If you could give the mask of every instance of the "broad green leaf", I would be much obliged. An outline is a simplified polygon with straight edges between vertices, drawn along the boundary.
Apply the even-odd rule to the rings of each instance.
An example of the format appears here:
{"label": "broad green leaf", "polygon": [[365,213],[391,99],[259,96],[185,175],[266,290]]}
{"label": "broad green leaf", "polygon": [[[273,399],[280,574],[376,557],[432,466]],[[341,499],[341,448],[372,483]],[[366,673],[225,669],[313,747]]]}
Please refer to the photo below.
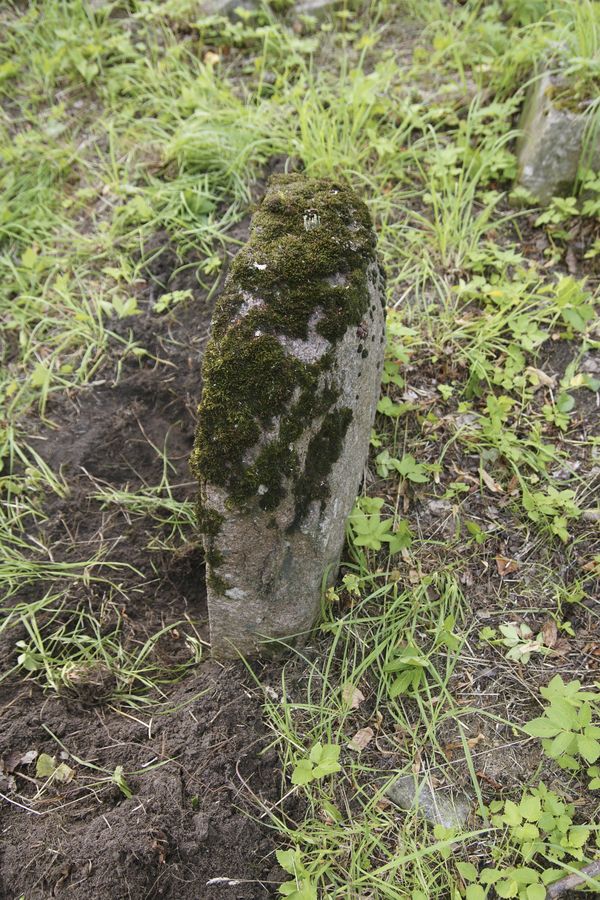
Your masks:
{"label": "broad green leaf", "polygon": [[308,879],[302,879],[299,885],[294,881],[286,882],[279,887],[279,893],[291,900],[317,900],[317,895],[316,890]]}
{"label": "broad green leaf", "polygon": [[26,269],[30,270],[34,268],[36,264],[38,256],[38,251],[35,246],[31,246],[24,251],[21,258],[21,265]]}
{"label": "broad green leaf", "polygon": [[313,778],[313,766],[309,759],[299,760],[292,773],[291,780],[292,784],[301,785],[307,785]]}
{"label": "broad green leaf", "polygon": [[415,483],[426,483],[429,479],[425,465],[417,463],[414,456],[408,454],[403,456],[402,460],[393,460],[392,463],[397,472],[402,476]]}
{"label": "broad green leaf", "polygon": [[582,826],[575,826],[570,829],[568,833],[568,842],[571,847],[580,848],[584,846],[588,840],[592,829],[589,827],[580,825]]}
{"label": "broad green leaf", "polygon": [[531,884],[537,882],[539,879],[539,873],[533,868],[520,866],[511,870],[511,877],[513,878],[521,884]]}
{"label": "broad green leaf", "polygon": [[539,797],[530,795],[523,797],[519,805],[519,810],[522,816],[530,822],[535,822],[539,819],[541,812],[541,802]]}
{"label": "broad green leaf", "polygon": [[587,702],[584,702],[581,707],[579,711],[578,718],[578,726],[583,729],[591,724],[593,715],[592,711],[591,704]]}
{"label": "broad green leaf", "polygon": [[297,864],[299,860],[299,851],[292,849],[286,850],[276,850],[276,857],[279,864],[288,874],[295,875],[298,870]]}
{"label": "broad green leaf", "polygon": [[521,842],[530,842],[536,840],[539,836],[539,830],[537,826],[530,822],[526,822],[525,824],[515,827],[515,834]]}
{"label": "broad green leaf", "polygon": [[316,742],[311,749],[309,754],[309,758],[313,763],[318,764],[321,760],[324,750],[323,746],[320,742]]}
{"label": "broad green leaf", "polygon": [[550,705],[545,712],[545,716],[554,724],[558,725],[561,730],[569,729],[577,726],[578,719],[576,708],[566,699],[559,697],[553,697]]}
{"label": "broad green leaf", "polygon": [[522,820],[522,816],[516,804],[510,800],[506,800],[503,818],[506,823],[511,826],[516,826],[521,824]]}
{"label": "broad green leaf", "polygon": [[549,738],[553,737],[559,733],[560,727],[552,723],[545,717],[539,717],[528,722],[523,728],[524,731],[531,736],[542,738]]}
{"label": "broad green leaf", "polygon": [[407,691],[410,686],[411,686],[413,678],[413,673],[411,670],[407,670],[400,675],[392,684],[389,690],[389,695],[390,699],[394,699]]}
{"label": "broad green leaf", "polygon": [[466,900],[485,900],[486,894],[484,888],[479,885],[471,884],[466,889],[465,896]]}
{"label": "broad green leaf", "polygon": [[513,898],[518,896],[519,889],[519,885],[517,881],[513,879],[506,879],[496,883],[495,888],[499,897],[504,898]]}
{"label": "broad green leaf", "polygon": [[474,881],[478,878],[478,873],[476,867],[472,863],[466,862],[457,862],[456,867],[460,874],[465,880],[470,881]]}
{"label": "broad green leaf", "polygon": [[580,755],[589,763],[594,763],[600,756],[600,742],[594,739],[584,735],[577,735],[577,748]]}
{"label": "broad green leaf", "polygon": [[409,411],[412,407],[410,403],[394,404],[392,400],[387,396],[383,396],[379,401],[377,405],[377,411],[392,418],[397,418]]}
{"label": "broad green leaf", "polygon": [[575,734],[569,731],[565,731],[558,734],[550,743],[548,751],[549,755],[553,758],[557,758],[568,751],[575,742]]}
{"label": "broad green leaf", "polygon": [[497,869],[486,867],[480,871],[479,875],[479,879],[482,884],[495,884],[502,876],[502,872]]}
{"label": "broad green leaf", "polygon": [[394,531],[388,536],[389,546],[389,551],[392,555],[410,547],[414,539],[407,520],[401,520],[397,525]]}
{"label": "broad green leaf", "polygon": [[44,389],[49,385],[51,373],[49,369],[41,363],[37,363],[30,377],[30,382],[33,387]]}

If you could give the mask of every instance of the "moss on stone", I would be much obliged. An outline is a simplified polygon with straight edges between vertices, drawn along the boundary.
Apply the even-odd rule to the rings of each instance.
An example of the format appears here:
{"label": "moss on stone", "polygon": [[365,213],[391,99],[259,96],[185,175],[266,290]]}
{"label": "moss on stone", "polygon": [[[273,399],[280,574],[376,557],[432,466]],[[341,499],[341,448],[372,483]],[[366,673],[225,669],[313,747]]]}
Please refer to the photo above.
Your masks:
{"label": "moss on stone", "polygon": [[316,500],[325,501],[330,496],[329,475],[334,464],[341,455],[345,435],[353,417],[352,410],[346,406],[332,411],[325,416],[320,428],[311,439],[308,447],[303,474],[297,479],[294,487],[295,507],[295,516],[292,528],[298,525],[305,516],[311,503]]}
{"label": "moss on stone", "polygon": [[[197,434],[191,464],[198,481],[223,486],[237,507],[256,501],[263,510],[276,510],[290,484],[296,500],[296,517],[303,515],[312,499],[325,496],[324,481],[340,451],[350,411],[334,409],[339,399],[337,390],[324,386],[323,374],[331,366],[333,354],[327,351],[318,359],[301,360],[287,350],[283,338],[309,340],[312,328],[334,346],[351,326],[358,326],[368,311],[367,264],[374,259],[375,238],[367,208],[346,185],[325,179],[309,179],[301,175],[273,176],[264,199],[253,216],[249,241],[236,256],[214,314],[211,336],[203,364],[204,392],[199,410]],[[322,416],[321,430],[313,437],[302,472],[294,444],[311,423]]]}
{"label": "moss on stone", "polygon": [[213,536],[218,535],[223,521],[223,517],[219,512],[204,505],[199,496],[198,500],[196,512],[197,521],[201,532],[206,535]]}

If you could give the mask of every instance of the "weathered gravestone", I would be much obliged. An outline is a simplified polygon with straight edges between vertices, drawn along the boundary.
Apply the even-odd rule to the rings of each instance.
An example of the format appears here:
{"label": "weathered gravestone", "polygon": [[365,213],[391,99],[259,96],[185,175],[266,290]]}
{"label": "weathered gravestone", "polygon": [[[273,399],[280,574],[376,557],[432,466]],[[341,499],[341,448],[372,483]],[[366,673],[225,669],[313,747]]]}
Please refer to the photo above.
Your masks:
{"label": "weathered gravestone", "polygon": [[249,241],[236,256],[216,308],[203,366],[203,390],[191,467],[199,481],[199,518],[205,546],[212,653],[223,656],[260,651],[268,642],[307,632],[317,619],[323,578],[333,582],[344,540],[345,526],[363,474],[379,390],[384,350],[385,282],[376,254],[376,239],[366,207],[347,186],[328,180],[286,175],[272,177],[264,198],[252,219]]}
{"label": "weathered gravestone", "polygon": [[432,780],[426,773],[418,775],[409,775],[401,776],[387,788],[386,795],[397,805],[402,809],[408,811],[413,810],[434,824],[439,824],[446,828],[464,828],[472,806],[472,799],[465,792],[456,790],[444,792],[434,788]]}
{"label": "weathered gravestone", "polygon": [[202,0],[199,10],[201,17],[206,16],[219,16],[228,17],[234,20],[238,18],[236,10],[256,11],[261,8],[259,0]]}
{"label": "weathered gravestone", "polygon": [[531,85],[523,110],[519,127],[521,134],[517,142],[518,183],[532,193],[541,204],[548,204],[553,196],[560,196],[571,192],[575,183],[584,147],[587,142],[585,165],[594,170],[600,170],[600,131],[594,134],[591,117],[583,112],[568,108],[552,99],[557,87],[551,73],[545,72]]}
{"label": "weathered gravestone", "polygon": [[[289,4],[281,2],[274,2],[267,4],[273,12],[286,13],[293,16],[312,16],[316,18],[321,18],[335,11],[337,7],[341,5],[341,0],[299,0],[299,2]],[[211,16],[215,15],[229,17],[234,20],[239,18],[238,10],[256,12],[260,11],[262,5],[260,0],[202,0],[199,13],[203,16]]]}

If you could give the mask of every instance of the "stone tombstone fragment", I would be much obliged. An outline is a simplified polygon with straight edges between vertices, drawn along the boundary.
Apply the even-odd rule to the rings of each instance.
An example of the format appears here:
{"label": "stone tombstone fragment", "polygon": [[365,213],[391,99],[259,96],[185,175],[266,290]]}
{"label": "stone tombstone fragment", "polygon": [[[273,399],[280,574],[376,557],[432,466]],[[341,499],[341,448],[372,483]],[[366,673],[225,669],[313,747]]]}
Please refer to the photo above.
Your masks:
{"label": "stone tombstone fragment", "polygon": [[259,0],[203,0],[200,5],[200,12],[201,16],[217,16],[228,17],[235,21],[238,17],[236,10],[240,9],[250,11],[255,11],[261,8]]}
{"label": "stone tombstone fragment", "polygon": [[312,16],[318,19],[322,18],[334,12],[341,4],[340,0],[300,0],[294,4],[293,10],[296,15],[300,16],[304,15],[308,16]]}
{"label": "stone tombstone fragment", "polygon": [[[240,16],[238,9],[254,12],[261,11],[261,0],[202,0],[200,7],[200,13],[204,16],[219,16],[228,17],[236,21]],[[289,9],[285,3],[270,3],[272,11],[283,13],[291,12],[295,16],[310,16],[320,19],[334,12],[341,4],[341,0],[297,0]]]}
{"label": "stone tombstone fragment", "polygon": [[191,465],[199,483],[199,520],[205,547],[212,654],[222,657],[259,652],[269,642],[307,633],[317,619],[323,582],[333,583],[344,541],[345,527],[363,476],[380,384],[384,352],[385,278],[376,254],[376,239],[367,208],[345,184],[297,175],[272,176],[265,195],[252,220],[249,241],[236,255],[216,307],[203,365],[203,392]]}
{"label": "stone tombstone fragment", "polygon": [[[553,196],[561,196],[571,191],[576,179],[589,119],[585,114],[556,104],[553,100],[554,82],[551,75],[546,72],[531,85],[523,110],[519,126],[521,134],[517,142],[518,183],[532,193],[541,204],[548,204]],[[588,166],[595,170],[600,169],[600,132],[591,138]]]}
{"label": "stone tombstone fragment", "polygon": [[435,789],[429,777],[406,775],[399,778],[387,789],[386,793],[394,803],[404,810],[408,811],[413,809],[422,816],[434,824],[439,824],[446,828],[463,828],[467,821],[472,805],[472,800],[464,792],[454,791],[444,793]]}

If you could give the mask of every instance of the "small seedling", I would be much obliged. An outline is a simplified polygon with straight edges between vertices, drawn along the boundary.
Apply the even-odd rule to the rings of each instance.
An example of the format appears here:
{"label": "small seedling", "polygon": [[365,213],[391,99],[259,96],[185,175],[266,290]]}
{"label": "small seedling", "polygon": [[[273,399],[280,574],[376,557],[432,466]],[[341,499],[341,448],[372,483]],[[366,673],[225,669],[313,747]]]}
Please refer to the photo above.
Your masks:
{"label": "small seedling", "polygon": [[550,484],[546,491],[531,491],[523,485],[522,502],[523,506],[529,517],[533,522],[546,526],[551,533],[559,537],[565,544],[568,540],[570,535],[567,529],[568,521],[572,519],[578,519],[581,515],[581,511],[575,501],[575,492],[571,489],[559,490]]}
{"label": "small seedling", "polygon": [[279,886],[279,893],[291,900],[317,900],[317,892],[303,863],[301,854],[298,849],[276,850],[276,857],[279,864],[287,873],[293,876],[293,880],[285,882]]}
{"label": "small seedling", "polygon": [[540,689],[541,696],[549,702],[541,716],[529,721],[524,727],[524,731],[531,736],[542,739],[542,748],[547,755],[556,761],[561,768],[578,771],[581,767],[580,757],[588,764],[594,764],[600,756],[600,727],[597,716],[600,703],[600,695],[596,692],[582,689],[580,681],[576,680],[565,683],[560,675],[556,675],[547,686]]}
{"label": "small seedling", "polygon": [[426,678],[426,673],[431,664],[427,656],[421,653],[415,644],[409,643],[404,647],[395,649],[392,659],[384,665],[384,672],[392,674],[396,676],[389,685],[388,692],[390,699],[394,699],[400,695],[415,692]]}
{"label": "small seedling", "polygon": [[503,636],[500,643],[509,648],[506,654],[507,659],[525,664],[529,663],[532,653],[548,654],[549,648],[545,647],[543,636],[541,632],[535,637],[530,627],[524,623],[519,624],[515,623],[508,623],[499,626],[499,630]]}
{"label": "small seedling", "polygon": [[184,301],[192,299],[193,297],[191,290],[180,290],[162,294],[158,301],[154,303],[153,308],[154,312],[161,313],[169,310],[173,308]]}
{"label": "small seedling", "polygon": [[388,543],[390,555],[410,546],[412,538],[408,523],[400,521],[394,530],[394,519],[381,519],[381,513],[384,503],[382,498],[363,497],[358,499],[349,519],[349,524],[354,546],[375,550],[380,550],[384,543]]}
{"label": "small seedling", "polygon": [[326,776],[341,771],[341,766],[338,762],[341,748],[337,745],[331,744],[322,745],[319,741],[311,749],[308,757],[300,759],[296,764],[291,777],[292,783],[296,785],[306,785],[313,781],[322,779]]}

